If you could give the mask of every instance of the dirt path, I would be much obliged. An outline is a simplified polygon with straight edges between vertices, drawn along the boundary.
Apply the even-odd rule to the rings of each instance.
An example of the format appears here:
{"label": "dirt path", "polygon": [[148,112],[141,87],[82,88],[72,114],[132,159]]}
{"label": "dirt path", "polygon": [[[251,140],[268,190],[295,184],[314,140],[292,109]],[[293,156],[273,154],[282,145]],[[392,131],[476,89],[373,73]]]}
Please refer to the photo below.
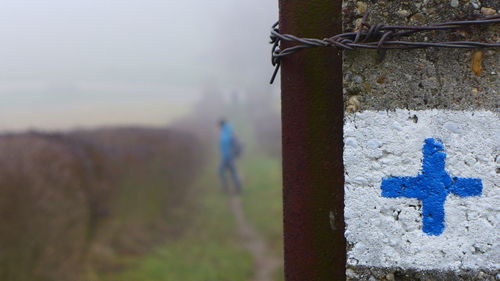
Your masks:
{"label": "dirt path", "polygon": [[269,252],[269,247],[267,246],[265,241],[249,222],[246,218],[243,209],[240,197],[235,195],[230,195],[230,204],[231,210],[235,217],[238,232],[245,246],[251,254],[254,260],[255,268],[255,274],[252,281],[274,281],[274,273],[275,273],[280,264],[280,260]]}

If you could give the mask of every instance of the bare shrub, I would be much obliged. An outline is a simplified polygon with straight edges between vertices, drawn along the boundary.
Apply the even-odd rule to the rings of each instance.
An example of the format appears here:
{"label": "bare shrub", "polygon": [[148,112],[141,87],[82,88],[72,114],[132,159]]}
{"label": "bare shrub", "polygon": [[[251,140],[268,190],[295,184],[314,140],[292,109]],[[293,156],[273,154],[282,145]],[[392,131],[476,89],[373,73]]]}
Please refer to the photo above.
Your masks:
{"label": "bare shrub", "polygon": [[83,167],[79,159],[64,146],[50,140],[33,135],[1,137],[0,142],[0,212],[2,221],[0,225],[0,256],[1,260],[0,279],[13,281],[22,280],[76,280],[87,241],[89,215],[83,186],[82,171]]}
{"label": "bare shrub", "polygon": [[190,134],[163,129],[121,128],[74,132],[66,134],[42,134],[36,133],[0,136],[0,280],[19,281],[67,281],[80,280],[81,273],[92,268],[100,270],[112,270],[116,255],[142,253],[156,243],[181,234],[183,222],[188,219],[189,197],[193,195],[191,184],[203,164],[204,148]]}

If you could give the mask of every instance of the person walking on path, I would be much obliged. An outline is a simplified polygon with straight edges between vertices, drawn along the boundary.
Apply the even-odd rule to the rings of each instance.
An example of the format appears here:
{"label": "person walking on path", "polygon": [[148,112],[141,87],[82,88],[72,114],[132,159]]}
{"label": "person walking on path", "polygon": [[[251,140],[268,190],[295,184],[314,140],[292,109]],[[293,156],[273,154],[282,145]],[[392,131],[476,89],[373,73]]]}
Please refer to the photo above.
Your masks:
{"label": "person walking on path", "polygon": [[228,182],[226,176],[227,172],[229,172],[234,186],[237,194],[241,193],[241,183],[235,166],[235,162],[236,158],[240,156],[241,150],[241,146],[236,137],[231,126],[227,123],[225,119],[221,119],[219,122],[220,135],[219,136],[219,144],[221,160],[219,168],[219,176],[221,181],[222,187],[225,192],[229,192],[228,186]]}

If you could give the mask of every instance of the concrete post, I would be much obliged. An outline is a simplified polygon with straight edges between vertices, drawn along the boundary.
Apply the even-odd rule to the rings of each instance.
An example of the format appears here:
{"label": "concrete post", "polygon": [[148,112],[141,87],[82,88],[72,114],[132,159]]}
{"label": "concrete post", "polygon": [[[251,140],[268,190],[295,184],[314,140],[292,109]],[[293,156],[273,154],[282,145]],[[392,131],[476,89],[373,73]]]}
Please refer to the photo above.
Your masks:
{"label": "concrete post", "polygon": [[[500,102],[500,58],[498,50],[428,49],[405,51],[388,51],[382,63],[376,51],[345,52],[343,66],[346,115],[344,124],[345,208],[347,251],[347,279],[355,280],[499,280],[500,232],[499,222],[500,214],[500,122],[498,109]],[[367,1],[345,0],[343,6],[343,26],[346,31],[356,30],[364,13],[370,12],[369,22],[404,25],[414,25],[487,16],[499,12],[500,0],[466,0]],[[487,27],[464,28],[451,34],[435,32],[421,39],[438,38],[498,42],[500,38],[498,24]]]}

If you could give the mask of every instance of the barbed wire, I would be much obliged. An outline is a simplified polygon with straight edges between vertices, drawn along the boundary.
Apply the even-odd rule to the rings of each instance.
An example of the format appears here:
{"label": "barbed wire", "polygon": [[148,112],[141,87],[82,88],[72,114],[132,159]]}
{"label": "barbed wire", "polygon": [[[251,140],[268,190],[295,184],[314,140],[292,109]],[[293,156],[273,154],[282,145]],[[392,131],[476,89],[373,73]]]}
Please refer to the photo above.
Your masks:
{"label": "barbed wire", "polygon": [[[441,48],[471,48],[500,47],[500,43],[493,43],[466,41],[450,41],[442,42],[402,41],[401,38],[423,32],[443,30],[454,30],[466,26],[492,24],[500,23],[500,15],[472,20],[455,21],[433,24],[425,26],[404,26],[377,24],[372,25],[367,22],[368,13],[363,16],[360,27],[358,31],[339,34],[332,37],[322,39],[308,38],[302,38],[289,34],[281,34],[279,30],[279,21],[272,26],[270,38],[272,46],[272,64],[275,68],[270,83],[273,83],[280,68],[282,58],[305,49],[321,47],[334,47],[340,50],[371,49],[375,49],[383,51],[394,49],[418,49],[434,47]],[[299,44],[282,50],[279,47],[281,40]]]}

